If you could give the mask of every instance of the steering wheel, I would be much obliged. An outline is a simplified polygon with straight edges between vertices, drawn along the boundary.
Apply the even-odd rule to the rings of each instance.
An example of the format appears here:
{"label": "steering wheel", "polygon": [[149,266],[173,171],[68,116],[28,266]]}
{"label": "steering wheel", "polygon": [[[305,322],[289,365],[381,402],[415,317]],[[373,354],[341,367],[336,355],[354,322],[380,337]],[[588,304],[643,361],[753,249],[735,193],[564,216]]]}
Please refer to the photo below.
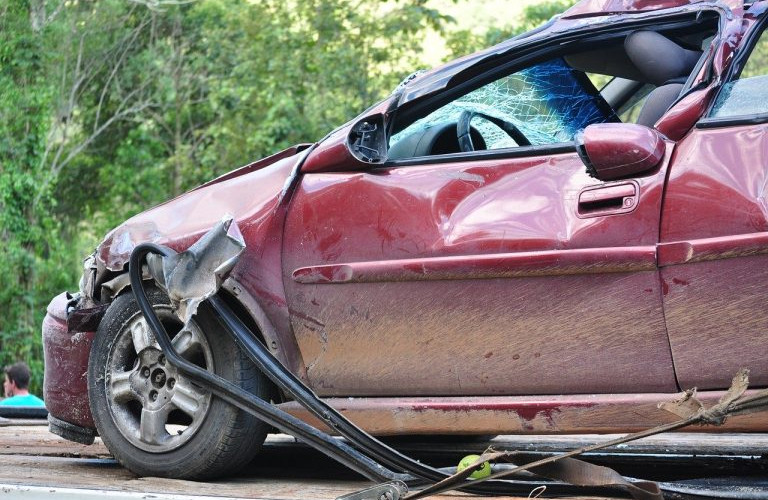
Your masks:
{"label": "steering wheel", "polygon": [[463,152],[470,152],[475,150],[471,136],[471,129],[470,122],[476,116],[481,117],[495,124],[500,128],[520,146],[531,146],[530,142],[514,123],[477,111],[468,110],[464,110],[459,117],[457,123],[457,136],[460,149]]}

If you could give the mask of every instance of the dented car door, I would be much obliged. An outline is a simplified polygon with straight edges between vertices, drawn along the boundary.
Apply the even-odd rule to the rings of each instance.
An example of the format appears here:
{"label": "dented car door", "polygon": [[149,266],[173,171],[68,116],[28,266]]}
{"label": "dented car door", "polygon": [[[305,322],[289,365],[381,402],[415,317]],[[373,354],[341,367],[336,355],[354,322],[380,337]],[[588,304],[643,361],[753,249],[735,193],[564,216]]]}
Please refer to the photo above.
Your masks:
{"label": "dented car door", "polygon": [[[768,153],[766,92],[768,79],[765,62],[768,57],[768,36],[765,32],[766,18],[755,20],[765,9],[756,9],[756,14],[748,15],[744,25],[754,28],[744,34],[745,40],[708,114],[680,143],[670,172],[662,221],[659,253],[666,318],[679,383],[684,387],[696,385],[700,389],[726,389],[730,383],[730,374],[741,368],[751,368],[750,382],[756,386],[768,386],[768,373],[762,369],[768,343],[768,316],[763,299],[768,291],[768,193]],[[732,53],[728,45],[719,60],[728,61]]]}
{"label": "dented car door", "polygon": [[[405,126],[389,139],[389,162],[375,169],[361,169],[350,163],[325,172],[305,171],[288,210],[284,236],[284,280],[294,333],[313,388],[321,395],[472,395],[650,392],[674,391],[676,387],[662,312],[656,253],[664,178],[670,145],[657,169],[635,178],[606,183],[588,176],[571,136],[588,124],[614,120],[588,82],[570,80],[574,71],[557,57],[496,80],[458,98]],[[544,116],[516,120],[522,105],[499,106],[506,92],[516,97],[522,88],[539,99]],[[476,145],[460,144],[469,136]]]}

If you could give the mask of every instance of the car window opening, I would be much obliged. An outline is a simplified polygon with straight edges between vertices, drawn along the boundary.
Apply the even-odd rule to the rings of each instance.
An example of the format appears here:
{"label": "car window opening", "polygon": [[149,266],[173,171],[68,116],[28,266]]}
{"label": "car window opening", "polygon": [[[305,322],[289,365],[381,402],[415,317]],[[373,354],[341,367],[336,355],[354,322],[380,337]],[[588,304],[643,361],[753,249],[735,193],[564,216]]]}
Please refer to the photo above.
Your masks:
{"label": "car window opening", "polygon": [[741,57],[734,69],[736,70],[732,79],[725,84],[716,98],[710,113],[710,118],[723,119],[763,117],[768,113],[768,105],[765,97],[768,86],[768,75],[766,71],[768,64],[768,37],[766,31],[762,31],[746,57]]}
{"label": "car window opening", "polygon": [[[602,42],[598,49],[586,41],[580,44],[583,50],[557,54],[497,79],[444,103],[410,123],[396,125],[394,132],[389,138],[388,160],[394,161],[420,157],[528,147],[541,147],[572,142],[577,133],[593,123],[628,122],[652,127],[680,97],[687,82],[716,33],[715,22],[708,23],[666,32],[638,29],[612,41]],[[468,126],[462,123],[469,116]]]}

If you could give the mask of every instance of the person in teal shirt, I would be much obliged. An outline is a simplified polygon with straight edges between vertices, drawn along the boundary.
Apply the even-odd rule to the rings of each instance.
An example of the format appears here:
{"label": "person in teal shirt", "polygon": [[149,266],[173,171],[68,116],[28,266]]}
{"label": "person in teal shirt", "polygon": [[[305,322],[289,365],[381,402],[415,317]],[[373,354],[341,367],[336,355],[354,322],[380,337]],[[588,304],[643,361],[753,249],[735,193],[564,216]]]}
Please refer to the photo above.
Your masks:
{"label": "person in teal shirt", "polygon": [[3,384],[5,399],[0,400],[0,406],[44,407],[45,405],[43,400],[34,395],[29,393],[28,388],[30,377],[30,371],[27,365],[23,362],[18,362],[5,368],[5,379]]}

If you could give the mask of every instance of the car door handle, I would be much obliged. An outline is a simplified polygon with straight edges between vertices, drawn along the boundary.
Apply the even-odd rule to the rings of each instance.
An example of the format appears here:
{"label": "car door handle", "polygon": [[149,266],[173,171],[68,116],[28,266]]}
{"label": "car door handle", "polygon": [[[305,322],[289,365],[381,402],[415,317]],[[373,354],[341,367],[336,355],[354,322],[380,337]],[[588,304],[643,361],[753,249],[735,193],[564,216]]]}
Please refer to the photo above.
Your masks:
{"label": "car door handle", "polygon": [[627,213],[632,211],[637,204],[639,187],[635,182],[625,182],[620,184],[614,184],[602,186],[593,186],[582,189],[579,194],[577,215],[582,218]]}

